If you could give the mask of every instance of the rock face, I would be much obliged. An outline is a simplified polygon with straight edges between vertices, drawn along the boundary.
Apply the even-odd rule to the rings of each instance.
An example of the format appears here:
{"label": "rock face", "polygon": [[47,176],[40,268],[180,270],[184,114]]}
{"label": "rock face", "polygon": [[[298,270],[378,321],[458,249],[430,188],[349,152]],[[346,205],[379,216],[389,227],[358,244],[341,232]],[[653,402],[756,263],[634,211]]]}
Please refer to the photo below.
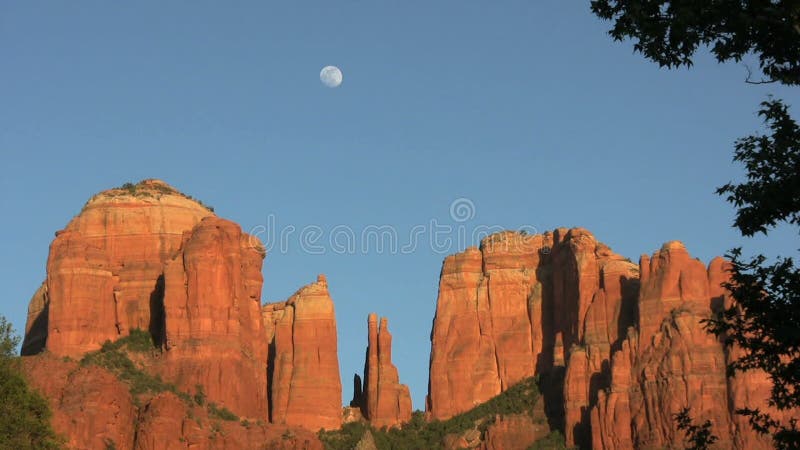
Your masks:
{"label": "rock face", "polygon": [[522,414],[520,415],[498,416],[493,423],[487,429],[481,445],[481,450],[502,450],[520,448],[527,448],[536,441],[545,437],[549,431],[545,421],[544,425],[538,424],[528,415]]}
{"label": "rock face", "polygon": [[126,385],[121,382],[111,373],[101,368],[95,367],[80,368],[76,362],[66,362],[46,354],[38,357],[24,358],[23,367],[29,383],[48,399],[53,416],[52,421],[54,430],[66,438],[68,448],[84,449],[107,448],[108,443],[114,443],[117,449],[131,449],[135,434],[136,412],[132,397]]}
{"label": "rock face", "polygon": [[683,446],[683,434],[677,431],[672,416],[688,405],[696,421],[712,420],[722,448],[769,448],[769,443],[756,436],[734,410],[746,406],[764,408],[770,382],[760,373],[750,373],[727,379],[724,367],[736,355],[724,349],[720,339],[708,334],[699,322],[730,300],[721,285],[727,278],[725,261],[716,258],[708,267],[691,257],[680,242],[669,242],[651,257],[643,256],[639,266],[623,259],[582,229],[560,229],[534,237],[506,231],[483,239],[480,249],[472,248],[444,260],[432,337],[429,391],[426,408],[433,418],[446,419],[489,399],[524,377],[540,374],[550,425],[564,429],[568,445],[599,449],[653,448]]}
{"label": "rock face", "polygon": [[[36,356],[31,361],[49,361],[54,356],[82,357],[85,353],[99,349],[104,342],[124,338],[134,329],[148,330],[156,346],[144,356],[133,358],[139,368],[175,385],[180,392],[194,394],[202,388],[205,399],[251,423],[268,421],[270,417],[280,424],[271,428],[292,431],[298,424],[313,430],[338,428],[341,423],[341,399],[334,310],[323,276],[285,302],[261,310],[262,264],[265,253],[260,242],[233,222],[217,217],[205,206],[158,180],[147,180],[95,195],[63,231],[58,232],[49,252],[47,279],[31,298],[23,354]],[[132,401],[126,385],[118,382],[111,374],[95,367],[59,373],[58,379],[71,381],[57,391],[45,392],[59,411],[55,420],[70,421],[78,431],[68,433],[75,448],[102,448],[97,436],[111,437],[119,448],[134,448],[133,425],[139,419],[137,448],[160,448],[161,443],[196,442],[197,448],[208,448],[209,433],[184,419],[187,406],[165,394],[152,399],[138,395],[136,399],[145,409],[128,413]],[[235,431],[221,448],[261,448],[270,431],[256,433]],[[280,442],[268,448],[290,448],[289,442],[304,448],[305,443],[279,435]],[[33,377],[50,375],[41,362],[32,369]],[[94,405],[105,397],[118,409],[114,411]],[[79,387],[86,395],[85,401],[68,395]],[[113,425],[103,414],[119,418]],[[169,427],[183,430],[168,435]]]}
{"label": "rock face", "polygon": [[192,403],[187,404],[171,392],[164,392],[145,400],[140,407],[135,406],[127,386],[106,370],[98,367],[80,368],[76,362],[63,361],[47,354],[24,358],[24,369],[31,385],[44,394],[50,403],[55,431],[64,436],[68,447],[81,450],[115,448],[120,450],[193,449],[288,449],[322,450],[323,446],[314,433],[302,429],[235,421],[225,421],[210,416],[204,408]]}
{"label": "rock face", "polygon": [[134,450],[187,449],[211,450],[216,449],[242,449],[323,450],[323,445],[314,434],[302,429],[289,428],[284,426],[266,426],[254,423],[242,423],[234,421],[222,421],[209,417],[200,408],[188,406],[172,393],[163,393],[153,398],[139,414],[138,429],[134,446]]}
{"label": "rock face", "polygon": [[601,371],[601,352],[608,353],[611,345],[618,337],[620,324],[631,323],[635,289],[636,267],[611,251],[584,229],[558,229],[551,233],[532,236],[509,232],[492,235],[483,240],[480,249],[470,248],[462,253],[446,258],[443,265],[432,337],[429,392],[427,409],[434,418],[445,419],[485,401],[526,377],[551,372],[566,362],[564,350],[578,344],[586,335],[598,350],[585,365],[587,372],[576,379],[567,392],[568,412],[572,421],[588,403],[588,392],[593,373]]}
{"label": "rock face", "polygon": [[[208,209],[159,180],[146,180],[140,183],[102,192],[87,202],[83,209],[52,242],[47,265],[46,301],[35,298],[30,307],[27,330],[37,330],[26,335],[25,354],[34,354],[44,348],[57,355],[76,356],[98,348],[106,340],[114,340],[129,333],[129,329],[138,328],[160,334],[158,327],[162,320],[159,308],[162,285],[161,276],[164,264],[175,256],[181,244],[183,233],[192,229],[203,218],[214,214]],[[46,334],[42,336],[41,325],[46,323]]]}
{"label": "rock face", "polygon": [[730,301],[728,294],[720,285],[727,280],[727,263],[720,258],[714,259],[707,268],[696,259],[692,259],[680,242],[669,242],[651,257],[643,255],[641,259],[641,289],[638,302],[639,318],[636,328],[629,330],[627,338],[611,358],[611,389],[599,392],[597,404],[591,411],[592,447],[598,449],[653,448],[683,445],[683,434],[675,429],[672,415],[684,407],[691,407],[693,419],[697,422],[711,420],[720,448],[749,449],[771,448],[770,440],[756,435],[743,418],[734,414],[735,409],[746,407],[765,409],[770,384],[762,372],[750,372],[726,378],[725,367],[735,357],[736,349],[726,350],[718,339],[707,333],[700,322]]}
{"label": "rock face", "polygon": [[356,377],[356,385],[354,404],[360,405],[364,417],[376,428],[397,426],[411,419],[412,406],[408,386],[400,384],[398,370],[392,363],[391,356],[392,337],[388,330],[388,322],[386,318],[378,319],[378,315],[373,313],[368,316],[368,343],[364,374],[364,384],[363,391],[359,385],[361,381]]}
{"label": "rock face", "polygon": [[270,418],[273,423],[302,426],[314,431],[325,429],[339,429],[342,421],[342,393],[337,350],[337,336],[334,305],[328,291],[326,278],[321,274],[316,281],[300,289],[286,301],[265,305],[262,311],[266,338],[269,343],[269,366]]}
{"label": "rock face", "polygon": [[262,281],[261,267],[264,254],[260,242],[245,233],[235,223],[214,216],[203,219],[192,231],[185,234],[184,242],[175,258],[169,262],[164,270],[164,285],[165,349],[159,371],[165,379],[173,382],[183,391],[194,392],[196,385],[202,385],[209,399],[232,410],[238,415],[256,420],[267,420],[267,342],[263,339],[264,333],[260,302]]}

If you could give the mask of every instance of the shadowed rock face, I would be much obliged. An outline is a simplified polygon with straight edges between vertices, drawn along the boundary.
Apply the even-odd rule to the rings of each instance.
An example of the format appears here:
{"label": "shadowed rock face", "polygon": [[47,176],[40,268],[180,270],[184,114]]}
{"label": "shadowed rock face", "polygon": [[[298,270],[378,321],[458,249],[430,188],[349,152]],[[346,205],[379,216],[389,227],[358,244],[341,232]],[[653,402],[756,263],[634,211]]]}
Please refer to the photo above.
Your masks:
{"label": "shadowed rock face", "polygon": [[392,363],[391,356],[391,349],[392,337],[388,330],[388,322],[386,318],[378,319],[377,315],[373,313],[368,316],[368,338],[367,357],[365,362],[363,395],[359,381],[355,392],[355,398],[353,403],[360,405],[363,415],[375,427],[394,427],[410,420],[412,407],[409,390],[406,385],[400,384],[398,370]]}
{"label": "shadowed rock face", "polygon": [[770,443],[756,436],[734,410],[746,406],[764,408],[770,382],[761,373],[750,373],[726,379],[725,367],[738,350],[725,351],[719,339],[706,333],[700,321],[731,300],[721,285],[727,278],[725,261],[717,258],[707,267],[689,255],[681,242],[669,242],[651,257],[643,256],[638,267],[613,252],[584,229],[561,229],[533,237],[507,232],[487,237],[480,246],[446,258],[442,269],[436,315],[432,332],[431,365],[427,410],[433,418],[444,419],[482,403],[524,377],[540,374],[550,425],[564,428],[568,444],[598,449],[656,448],[682,445],[682,434],[676,431],[672,416],[685,406],[691,406],[696,421],[711,420],[724,448],[768,448]]}
{"label": "shadowed rock face", "polygon": [[335,314],[333,302],[328,292],[326,277],[320,275],[316,281],[302,288],[285,302],[265,305],[262,311],[265,324],[265,334],[269,343],[270,417],[273,423],[301,426],[313,431],[340,428],[342,419],[342,390],[339,371]]}

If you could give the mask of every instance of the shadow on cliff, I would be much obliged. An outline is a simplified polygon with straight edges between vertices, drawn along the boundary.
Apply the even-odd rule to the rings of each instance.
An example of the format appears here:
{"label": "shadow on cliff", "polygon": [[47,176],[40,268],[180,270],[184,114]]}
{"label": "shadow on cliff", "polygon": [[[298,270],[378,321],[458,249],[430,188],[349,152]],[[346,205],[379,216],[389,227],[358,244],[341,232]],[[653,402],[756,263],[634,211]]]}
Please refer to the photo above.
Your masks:
{"label": "shadow on cliff", "polygon": [[45,349],[48,331],[49,301],[35,318],[26,334],[25,335],[21,350],[21,356],[30,356],[40,353]]}
{"label": "shadow on cliff", "polygon": [[165,287],[164,276],[162,273],[157,279],[149,300],[150,318],[148,329],[152,337],[155,347],[162,348],[165,343],[166,322],[164,301]]}
{"label": "shadow on cliff", "polygon": [[554,365],[556,328],[554,315],[556,310],[554,296],[553,280],[551,263],[552,251],[548,248],[539,250],[539,265],[536,269],[536,275],[542,287],[541,314],[542,349],[537,357],[535,373],[539,375],[539,389],[544,401],[544,409],[550,429],[564,431],[565,426],[564,393],[565,366],[561,365]]}

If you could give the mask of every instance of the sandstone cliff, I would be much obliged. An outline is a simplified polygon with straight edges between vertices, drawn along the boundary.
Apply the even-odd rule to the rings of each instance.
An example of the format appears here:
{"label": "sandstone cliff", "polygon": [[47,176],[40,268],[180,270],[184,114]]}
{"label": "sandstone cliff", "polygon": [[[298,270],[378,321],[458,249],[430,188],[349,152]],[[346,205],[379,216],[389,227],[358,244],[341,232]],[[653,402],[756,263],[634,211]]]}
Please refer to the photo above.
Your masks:
{"label": "sandstone cliff", "polygon": [[597,404],[591,411],[592,448],[605,449],[643,448],[681,445],[683,436],[674,426],[673,415],[684,407],[691,407],[694,421],[711,420],[721,448],[749,449],[772,448],[769,439],[755,434],[743,418],[735,414],[734,410],[747,406],[765,408],[770,384],[763,373],[753,371],[727,378],[725,368],[734,355],[723,347],[720,340],[706,332],[701,322],[729,301],[721,284],[727,280],[725,260],[715,258],[707,267],[691,257],[680,242],[669,242],[651,257],[643,255],[641,259],[641,289],[638,301],[639,319],[636,327],[629,330],[627,338],[611,359],[611,385],[607,390],[598,392]]}
{"label": "sandstone cliff", "polygon": [[321,274],[316,281],[300,289],[285,302],[265,305],[262,311],[264,317],[266,338],[269,343],[270,387],[270,418],[273,423],[303,426],[311,430],[340,428],[342,419],[342,390],[339,369],[337,346],[337,336],[334,305],[328,291],[326,278]]}
{"label": "sandstone cliff", "polygon": [[388,330],[388,320],[384,318],[378,319],[378,315],[373,313],[368,315],[368,342],[364,372],[363,390],[360,385],[360,380],[356,377],[355,397],[353,403],[359,405],[365,418],[375,427],[380,428],[385,426],[390,427],[398,426],[411,419],[412,406],[408,386],[400,384],[398,370],[392,363],[391,354],[392,337]]}
{"label": "sandstone cliff", "polygon": [[173,258],[180,248],[184,232],[189,231],[205,217],[214,215],[209,209],[159,180],[145,180],[140,183],[105,191],[94,196],[64,230],[58,231],[50,247],[44,291],[39,291],[47,297],[35,297],[30,306],[24,354],[34,354],[45,348],[56,355],[77,356],[100,347],[104,341],[117,339],[135,328],[149,330],[155,335],[163,333],[159,327],[163,320],[160,309],[163,281],[161,277],[165,263]]}
{"label": "sandstone cliff", "polygon": [[756,436],[733,410],[746,406],[764,408],[769,385],[763,374],[751,373],[727,379],[724,369],[733,356],[699,323],[728,301],[721,285],[727,279],[724,260],[716,259],[707,267],[690,256],[680,242],[670,242],[651,257],[643,256],[638,266],[617,255],[583,229],[560,229],[534,237],[508,231],[484,238],[479,249],[473,248],[444,259],[432,337],[429,391],[426,408],[433,418],[445,419],[483,402],[525,376],[540,375],[550,426],[564,429],[568,444],[583,448],[614,449],[682,446],[682,433],[677,432],[672,415],[690,405],[696,420],[712,420],[723,448],[768,448],[769,442]]}
{"label": "sandstone cliff", "polygon": [[[184,415],[194,407],[177,404],[175,395],[167,393],[153,397],[149,391],[135,393],[132,379],[116,378],[90,361],[81,369],[52,357],[79,358],[108,351],[103,342],[122,342],[131,332],[148,340],[120,367],[143,374],[162,391],[167,387],[180,395],[194,395],[251,423],[266,423],[271,416],[279,425],[260,427],[261,431],[232,431],[231,437],[210,446],[216,448],[259,448],[274,429],[293,434],[294,425],[316,431],[320,428],[338,428],[341,422],[341,400],[334,310],[324,277],[304,288],[279,307],[261,308],[263,245],[233,222],[215,216],[210,209],[159,180],[149,180],[106,191],[94,196],[52,243],[47,267],[47,279],[30,300],[23,355],[43,354],[29,359],[30,374],[54,406],[56,428],[67,431],[73,448],[101,448],[101,437],[114,440],[122,448],[133,448],[133,426],[139,421],[136,448],[152,448],[162,442],[196,442],[197,448],[208,448],[209,430],[186,421]],[[51,374],[60,381],[47,386],[40,381]],[[293,440],[285,437],[275,448],[286,448]],[[281,315],[274,320],[267,311],[280,309]],[[320,443],[314,437],[310,449]],[[70,396],[75,388],[83,394]],[[170,426],[180,429],[167,434]]]}
{"label": "sandstone cliff", "polygon": [[32,386],[44,394],[53,413],[52,421],[55,431],[64,437],[68,448],[79,450],[115,448],[119,450],[194,449],[202,450],[219,449],[284,449],[322,450],[323,446],[315,434],[304,429],[253,422],[223,420],[209,414],[207,409],[193,402],[188,402],[169,392],[147,397],[137,407],[127,385],[105,369],[98,367],[80,367],[77,363],[56,358],[48,354],[24,358],[24,370]]}
{"label": "sandstone cliff", "polygon": [[164,285],[165,351],[156,368],[166,380],[173,381],[182,391],[193,392],[198,385],[202,385],[208,398],[244,417],[260,420],[267,419],[267,344],[265,340],[260,304],[262,280],[261,267],[264,255],[260,242],[243,232],[235,223],[216,217],[206,217],[190,232],[186,233],[184,242],[175,258],[168,263],[164,270]]}
{"label": "sandstone cliff", "polygon": [[[604,354],[609,354],[611,344],[618,339],[619,329],[632,320],[632,303],[635,299],[636,267],[611,251],[584,229],[558,229],[551,233],[532,236],[509,232],[492,235],[483,240],[480,249],[470,248],[463,253],[446,258],[443,265],[432,337],[428,410],[434,418],[448,418],[494,396],[525,377],[549,373],[566,363],[565,350],[583,341],[585,334],[593,344],[592,369],[599,374]],[[575,412],[587,404],[591,371],[570,385],[566,400],[571,405],[567,410],[568,420],[575,421]],[[551,402],[560,402],[560,393]]]}

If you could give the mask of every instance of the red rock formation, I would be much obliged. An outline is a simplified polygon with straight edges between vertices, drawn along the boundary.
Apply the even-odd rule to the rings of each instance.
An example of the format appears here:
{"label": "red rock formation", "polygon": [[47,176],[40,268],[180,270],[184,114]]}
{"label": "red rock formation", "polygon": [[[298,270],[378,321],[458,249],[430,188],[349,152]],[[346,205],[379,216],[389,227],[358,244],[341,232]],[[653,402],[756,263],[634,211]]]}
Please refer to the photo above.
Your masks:
{"label": "red rock formation", "polygon": [[381,318],[379,326],[377,314],[371,313],[368,318],[368,337],[367,358],[364,371],[364,385],[362,405],[364,416],[376,428],[397,426],[411,419],[412,406],[408,387],[399,383],[399,377],[397,369],[391,362],[391,349],[392,337],[388,330],[387,318]]}
{"label": "red rock formation", "polygon": [[[145,180],[137,185],[104,191],[87,202],[83,209],[52,242],[47,267],[47,292],[49,300],[46,317],[34,314],[42,300],[32,302],[27,331],[37,322],[47,324],[46,349],[57,355],[77,356],[100,347],[103,342],[127,335],[130,329],[137,328],[154,331],[160,322],[160,277],[164,263],[173,257],[180,246],[183,232],[191,230],[202,218],[213,214],[210,210],[158,180]],[[41,335],[38,331],[27,338],[26,350],[32,353],[41,349]]]}
{"label": "red rock formation", "polygon": [[641,289],[638,302],[639,312],[638,331],[631,330],[612,360],[610,390],[599,393],[597,404],[591,411],[592,447],[596,449],[617,449],[683,446],[683,433],[676,430],[673,415],[688,406],[695,422],[710,420],[720,448],[745,449],[764,449],[772,447],[766,439],[758,437],[734,410],[746,406],[764,408],[770,383],[760,373],[749,373],[726,378],[725,368],[733,356],[723,348],[719,339],[707,333],[701,322],[729,301],[728,293],[720,286],[727,278],[725,261],[719,258],[713,260],[707,269],[697,260],[691,258],[680,242],[669,242],[651,257],[643,256],[641,260]]}
{"label": "red rock formation", "polygon": [[166,350],[157,371],[184,391],[194,392],[196,385],[202,385],[209,399],[228,408],[240,416],[263,420],[267,419],[267,344],[263,338],[265,332],[261,314],[260,298],[262,278],[260,270],[264,255],[263,248],[255,238],[242,232],[240,227],[234,223],[214,216],[203,219],[186,237],[179,253],[164,269],[165,288],[164,299]]}
{"label": "red rock formation", "polygon": [[675,430],[673,415],[686,406],[691,406],[695,420],[711,420],[724,448],[767,448],[768,442],[756,436],[734,410],[746,406],[764,408],[770,385],[763,373],[745,373],[727,379],[724,368],[737,354],[737,348],[726,352],[719,339],[707,333],[700,321],[731,301],[721,285],[727,278],[725,261],[716,258],[708,268],[688,254],[681,242],[669,242],[651,257],[643,256],[639,267],[621,258],[583,229],[559,230],[534,237],[505,232],[483,240],[480,250],[474,248],[446,258],[442,270],[435,322],[432,333],[430,385],[426,408],[432,418],[445,419],[485,401],[522,377],[540,373],[549,386],[563,386],[561,395],[555,395],[551,387],[544,390],[551,424],[562,421],[568,444],[585,448],[612,449],[681,446],[683,435]]}
{"label": "red rock formation", "polygon": [[480,249],[468,248],[465,252],[445,258],[442,270],[432,337],[430,368],[430,385],[426,408],[434,419],[445,419],[469,409],[499,394],[505,388],[534,373],[535,361],[532,348],[541,348],[542,342],[533,338],[542,334],[540,330],[531,326],[529,317],[541,315],[541,289],[536,270],[542,248],[549,243],[551,236],[523,236],[512,233],[505,233],[485,238]]}
{"label": "red rock formation", "polygon": [[46,354],[40,356],[24,358],[24,370],[31,386],[41,392],[49,402],[53,414],[52,423],[55,431],[65,437],[68,448],[81,449],[107,448],[107,444],[112,443],[120,450],[128,450],[133,448],[135,429],[136,410],[128,387],[107,371],[98,367],[81,368],[76,362],[63,361]]}
{"label": "red rock formation", "polygon": [[620,324],[632,324],[636,289],[637,268],[594,239],[586,230],[576,228],[531,236],[508,232],[493,235],[483,240],[480,250],[472,248],[446,259],[443,266],[432,338],[430,385],[427,409],[433,418],[445,419],[485,401],[526,377],[547,372],[555,365],[563,365],[568,356],[563,351],[579,344],[589,346],[583,354],[585,373],[569,375],[577,382],[567,387],[571,405],[568,412],[572,426],[582,420],[588,423],[588,408],[592,383],[602,385],[598,378],[606,377],[611,345],[619,340]]}
{"label": "red rock formation", "polygon": [[271,340],[269,357],[271,369],[270,394],[270,418],[273,423],[302,426],[312,430],[340,428],[342,419],[342,390],[339,371],[335,314],[333,302],[329,295],[325,275],[320,275],[316,282],[303,287],[285,302],[267,305],[262,310],[265,323],[265,335]]}
{"label": "red rock formation", "polygon": [[222,449],[288,449],[322,450],[323,446],[314,433],[302,429],[235,421],[224,421],[208,416],[204,410],[195,406],[189,406],[172,393],[167,392],[154,397],[142,410],[139,416],[135,446],[136,450],[184,449],[188,448],[201,450]]}
{"label": "red rock formation", "polygon": [[632,354],[631,345],[637,342],[635,335],[622,342],[622,349],[613,354],[611,364],[611,381],[609,389],[599,391],[597,405],[591,410],[592,449],[627,449],[634,448],[631,426],[632,420],[630,407]]}
{"label": "red rock formation", "polygon": [[104,369],[97,367],[82,368],[75,362],[61,360],[48,354],[24,358],[24,370],[31,385],[42,393],[49,402],[53,415],[52,421],[55,431],[65,437],[67,446],[72,449],[104,449],[113,444],[118,450],[193,449],[203,450],[220,449],[290,449],[323,450],[323,445],[314,433],[303,429],[252,422],[226,421],[209,415],[205,407],[185,402],[172,393],[165,392],[144,400],[139,408],[135,406],[127,386]]}
{"label": "red rock formation", "polygon": [[480,447],[481,450],[496,450],[519,449],[527,448],[537,440],[543,438],[549,433],[549,429],[546,423],[540,424],[535,423],[531,416],[524,414],[516,415],[500,416],[496,417],[494,422],[487,428]]}

